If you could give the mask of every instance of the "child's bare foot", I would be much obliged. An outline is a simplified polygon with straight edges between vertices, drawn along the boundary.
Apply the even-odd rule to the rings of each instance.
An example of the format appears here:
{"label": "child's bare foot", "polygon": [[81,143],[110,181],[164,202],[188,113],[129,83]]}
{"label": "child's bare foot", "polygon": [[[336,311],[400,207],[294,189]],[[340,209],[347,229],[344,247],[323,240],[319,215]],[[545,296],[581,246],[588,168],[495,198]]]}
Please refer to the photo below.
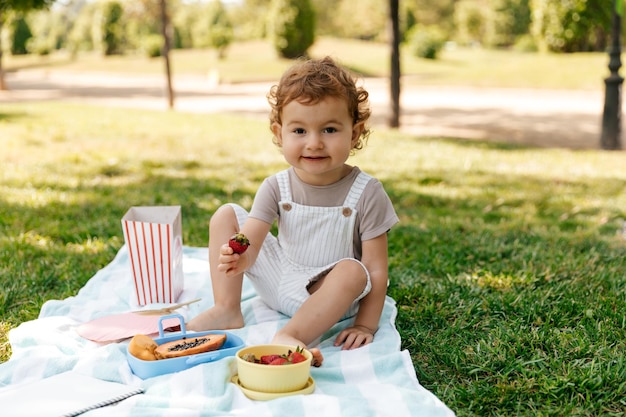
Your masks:
{"label": "child's bare foot", "polygon": [[229,310],[215,306],[204,311],[189,321],[186,325],[186,330],[197,331],[220,330],[234,329],[243,327],[244,323],[243,316],[240,310]]}
{"label": "child's bare foot", "polygon": [[294,346],[298,346],[308,350],[312,354],[312,358],[311,365],[317,367],[321,367],[323,360],[323,356],[319,348],[313,348],[309,349],[305,344],[298,340],[290,336],[283,334],[276,334],[271,343],[280,344]]}

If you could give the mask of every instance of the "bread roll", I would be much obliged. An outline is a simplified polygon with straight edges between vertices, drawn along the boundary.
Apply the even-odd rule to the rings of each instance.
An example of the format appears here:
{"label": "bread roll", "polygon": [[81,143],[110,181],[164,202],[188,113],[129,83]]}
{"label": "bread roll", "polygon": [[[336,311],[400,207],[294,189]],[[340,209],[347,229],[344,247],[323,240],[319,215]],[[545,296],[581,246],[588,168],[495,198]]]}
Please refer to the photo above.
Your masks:
{"label": "bread roll", "polygon": [[155,350],[158,346],[156,342],[148,336],[142,334],[138,334],[133,337],[129,343],[128,349],[131,354],[136,357],[143,360],[150,361],[157,360],[157,357],[155,355]]}

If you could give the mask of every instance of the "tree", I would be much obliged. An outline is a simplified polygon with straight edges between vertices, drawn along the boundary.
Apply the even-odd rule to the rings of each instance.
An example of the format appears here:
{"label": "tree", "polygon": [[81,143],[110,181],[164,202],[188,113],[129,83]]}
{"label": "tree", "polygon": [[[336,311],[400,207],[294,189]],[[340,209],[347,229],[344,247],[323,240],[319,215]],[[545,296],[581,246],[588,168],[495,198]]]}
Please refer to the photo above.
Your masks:
{"label": "tree", "polygon": [[400,40],[399,17],[399,0],[389,0],[389,13],[391,32],[390,40],[391,48],[391,54],[390,89],[392,108],[392,114],[388,125],[393,128],[396,128],[400,126],[400,80],[401,76],[400,61],[400,53],[399,48]]}
{"label": "tree", "polygon": [[451,38],[456,28],[454,20],[455,7],[461,0],[412,0],[410,1],[401,1],[400,6],[403,10],[402,16],[407,20],[404,24],[403,31],[410,29],[413,24],[428,26],[436,26],[442,31],[446,38]]}
{"label": "tree", "polygon": [[611,26],[611,8],[607,6],[607,2],[602,0],[572,0],[568,1],[554,0],[531,0],[530,4],[532,15],[532,21],[531,30],[533,35],[537,40],[541,51],[566,52],[586,52],[596,50],[602,50],[606,47],[607,35]]}
{"label": "tree", "polygon": [[33,36],[32,32],[29,26],[24,17],[21,15],[13,20],[10,25],[13,33],[10,49],[12,55],[23,55],[28,53],[27,48],[27,43]]}
{"label": "tree", "polygon": [[161,22],[161,27],[163,38],[163,55],[164,59],[166,76],[168,99],[168,105],[171,110],[174,106],[174,94],[171,76],[171,69],[169,53],[171,46],[172,33],[169,16],[167,10],[167,0],[160,0]]}
{"label": "tree", "polygon": [[292,59],[301,57],[307,55],[308,48],[314,43],[315,37],[315,13],[309,0],[272,0],[270,11],[270,28],[269,33],[276,50],[281,57]]}
{"label": "tree", "polygon": [[386,27],[388,27],[389,21],[388,2],[377,0],[343,0],[332,8],[332,19],[335,29],[335,34],[344,37],[365,40],[385,41],[386,36]]}
{"label": "tree", "polygon": [[[47,8],[55,1],[53,0],[2,0],[0,3],[0,33],[4,23],[10,11],[21,12],[25,12],[36,9]],[[4,77],[4,71],[2,65],[3,48],[0,41],[0,90],[6,90],[7,88]]]}
{"label": "tree", "polygon": [[243,0],[238,5],[231,6],[229,15],[231,16],[232,22],[236,22],[236,31],[238,39],[261,39],[266,37],[267,31],[267,21],[269,13],[268,10],[267,0]]}
{"label": "tree", "polygon": [[169,109],[174,107],[175,96],[172,81],[172,75],[170,59],[170,52],[173,42],[173,30],[169,10],[174,9],[179,6],[178,0],[136,0],[131,2],[128,1],[124,2],[125,12],[129,17],[131,21],[141,25],[141,29],[135,34],[141,37],[152,36],[158,32],[162,40],[161,47],[161,55],[164,61],[168,104]]}
{"label": "tree", "polygon": [[209,47],[213,48],[217,50],[219,59],[224,59],[226,50],[233,40],[233,27],[226,10],[224,6],[220,0],[214,0],[204,8],[194,25],[193,32],[194,46]]}
{"label": "tree", "polygon": [[107,56],[117,54],[121,54],[123,51],[122,41],[123,43],[123,27],[122,23],[123,9],[121,3],[114,1],[109,1],[103,5],[102,16],[102,32],[100,41],[103,43],[103,53]]}

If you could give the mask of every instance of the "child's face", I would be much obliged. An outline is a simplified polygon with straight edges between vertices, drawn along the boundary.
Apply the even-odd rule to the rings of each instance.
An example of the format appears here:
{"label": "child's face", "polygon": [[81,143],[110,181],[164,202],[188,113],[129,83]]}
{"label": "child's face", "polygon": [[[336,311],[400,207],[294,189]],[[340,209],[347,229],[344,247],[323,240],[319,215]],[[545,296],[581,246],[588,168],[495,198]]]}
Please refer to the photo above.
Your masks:
{"label": "child's face", "polygon": [[345,100],[332,97],[328,97],[318,103],[314,104],[302,104],[295,100],[287,104],[282,111],[282,125],[276,123],[271,127],[287,162],[294,167],[300,179],[307,183],[315,185],[325,185],[334,183],[346,175],[348,169],[345,164],[362,130],[362,125],[354,125]]}

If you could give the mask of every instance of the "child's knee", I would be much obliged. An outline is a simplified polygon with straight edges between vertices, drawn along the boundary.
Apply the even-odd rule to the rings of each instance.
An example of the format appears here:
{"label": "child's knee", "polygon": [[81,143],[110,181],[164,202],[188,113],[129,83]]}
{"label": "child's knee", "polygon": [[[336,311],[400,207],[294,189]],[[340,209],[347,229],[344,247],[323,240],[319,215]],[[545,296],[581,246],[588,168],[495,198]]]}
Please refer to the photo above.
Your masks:
{"label": "child's knee", "polygon": [[221,206],[215,211],[210,220],[210,226],[229,224],[233,223],[238,224],[237,216],[235,207],[231,204],[226,204]]}
{"label": "child's knee", "polygon": [[362,292],[367,287],[368,281],[368,274],[363,265],[355,260],[346,259],[339,262],[335,268],[339,268],[337,272],[341,272],[339,279],[356,291]]}

